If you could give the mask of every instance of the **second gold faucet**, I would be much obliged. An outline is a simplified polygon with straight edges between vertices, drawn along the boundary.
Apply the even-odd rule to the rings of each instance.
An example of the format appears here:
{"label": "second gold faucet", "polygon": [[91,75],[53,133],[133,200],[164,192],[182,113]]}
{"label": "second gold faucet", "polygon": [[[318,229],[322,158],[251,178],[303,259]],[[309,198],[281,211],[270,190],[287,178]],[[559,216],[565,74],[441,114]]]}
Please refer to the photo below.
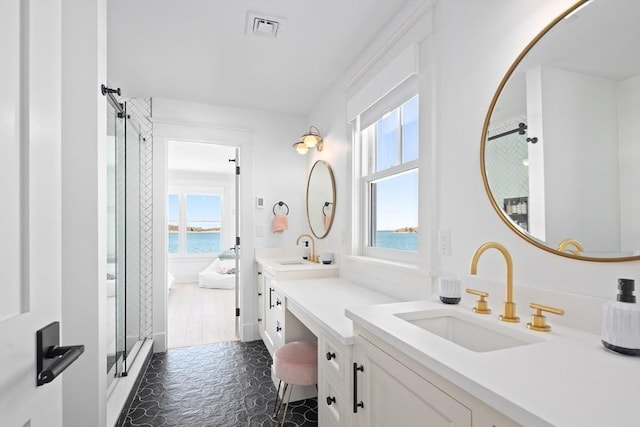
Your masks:
{"label": "second gold faucet", "polygon": [[318,257],[315,253],[315,242],[312,236],[308,234],[302,234],[297,238],[296,243],[296,245],[298,245],[303,237],[308,237],[311,242],[312,247],[311,248],[311,252],[309,255],[309,261],[317,263],[319,261]]}
{"label": "second gold faucet", "polygon": [[514,323],[519,322],[519,318],[516,314],[515,304],[513,301],[513,264],[512,259],[507,249],[502,245],[496,242],[487,242],[479,247],[474,254],[471,263],[471,275],[477,275],[477,266],[480,256],[488,249],[492,248],[498,250],[503,256],[505,258],[507,271],[506,284],[506,300],[503,304],[503,313],[499,317],[500,320]]}

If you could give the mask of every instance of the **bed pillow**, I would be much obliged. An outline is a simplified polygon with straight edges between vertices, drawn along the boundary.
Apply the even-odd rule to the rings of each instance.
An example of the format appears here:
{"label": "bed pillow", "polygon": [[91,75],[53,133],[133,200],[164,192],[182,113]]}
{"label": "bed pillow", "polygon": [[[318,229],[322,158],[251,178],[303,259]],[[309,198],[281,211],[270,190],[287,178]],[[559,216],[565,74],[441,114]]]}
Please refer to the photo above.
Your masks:
{"label": "bed pillow", "polygon": [[236,256],[236,254],[235,250],[229,250],[223,252],[218,255],[218,258],[222,260],[231,259],[235,260]]}
{"label": "bed pillow", "polygon": [[215,261],[215,271],[220,274],[235,274],[235,259],[229,260],[222,260],[220,259]]}

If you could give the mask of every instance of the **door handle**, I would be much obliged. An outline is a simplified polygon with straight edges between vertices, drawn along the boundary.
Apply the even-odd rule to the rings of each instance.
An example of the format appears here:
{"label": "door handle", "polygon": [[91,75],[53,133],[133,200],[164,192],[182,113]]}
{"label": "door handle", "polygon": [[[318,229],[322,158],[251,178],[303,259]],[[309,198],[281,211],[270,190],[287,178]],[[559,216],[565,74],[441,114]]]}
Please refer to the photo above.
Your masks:
{"label": "door handle", "polygon": [[37,344],[37,387],[46,384],[52,381],[71,365],[84,351],[84,345],[64,346],[59,346],[59,322],[53,322],[36,332]]}
{"label": "door handle", "polygon": [[364,365],[357,366],[359,365],[355,362],[353,364],[353,412],[356,413],[358,412],[358,408],[364,408],[364,404],[363,401],[358,401],[358,386],[357,375],[359,371],[364,372]]}

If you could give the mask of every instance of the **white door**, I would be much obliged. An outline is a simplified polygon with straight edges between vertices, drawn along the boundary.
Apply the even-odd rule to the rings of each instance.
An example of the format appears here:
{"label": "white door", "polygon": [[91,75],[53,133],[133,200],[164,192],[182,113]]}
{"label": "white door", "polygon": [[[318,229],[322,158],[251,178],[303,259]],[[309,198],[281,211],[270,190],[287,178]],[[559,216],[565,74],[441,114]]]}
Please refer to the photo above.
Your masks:
{"label": "white door", "polygon": [[61,317],[61,115],[60,107],[61,70],[61,5],[59,0],[36,1],[0,0],[0,125],[0,367],[0,425],[8,427],[56,427],[62,425],[62,378],[58,377],[49,384],[36,386],[36,331]]}

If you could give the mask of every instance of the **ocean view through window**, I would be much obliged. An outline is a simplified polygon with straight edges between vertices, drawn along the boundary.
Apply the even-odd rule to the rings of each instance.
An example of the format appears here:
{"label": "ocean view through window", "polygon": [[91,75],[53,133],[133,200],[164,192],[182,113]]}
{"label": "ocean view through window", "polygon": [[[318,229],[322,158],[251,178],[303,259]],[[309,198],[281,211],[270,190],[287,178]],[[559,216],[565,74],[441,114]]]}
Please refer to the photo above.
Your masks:
{"label": "ocean view through window", "polygon": [[222,251],[221,237],[222,227],[222,199],[220,195],[200,194],[170,194],[168,198],[168,253],[176,255],[208,254]]}
{"label": "ocean view through window", "polygon": [[387,230],[388,231],[376,231],[376,242],[378,247],[383,248],[392,248],[400,250],[413,251],[417,251],[417,233],[413,232],[399,232]]}

